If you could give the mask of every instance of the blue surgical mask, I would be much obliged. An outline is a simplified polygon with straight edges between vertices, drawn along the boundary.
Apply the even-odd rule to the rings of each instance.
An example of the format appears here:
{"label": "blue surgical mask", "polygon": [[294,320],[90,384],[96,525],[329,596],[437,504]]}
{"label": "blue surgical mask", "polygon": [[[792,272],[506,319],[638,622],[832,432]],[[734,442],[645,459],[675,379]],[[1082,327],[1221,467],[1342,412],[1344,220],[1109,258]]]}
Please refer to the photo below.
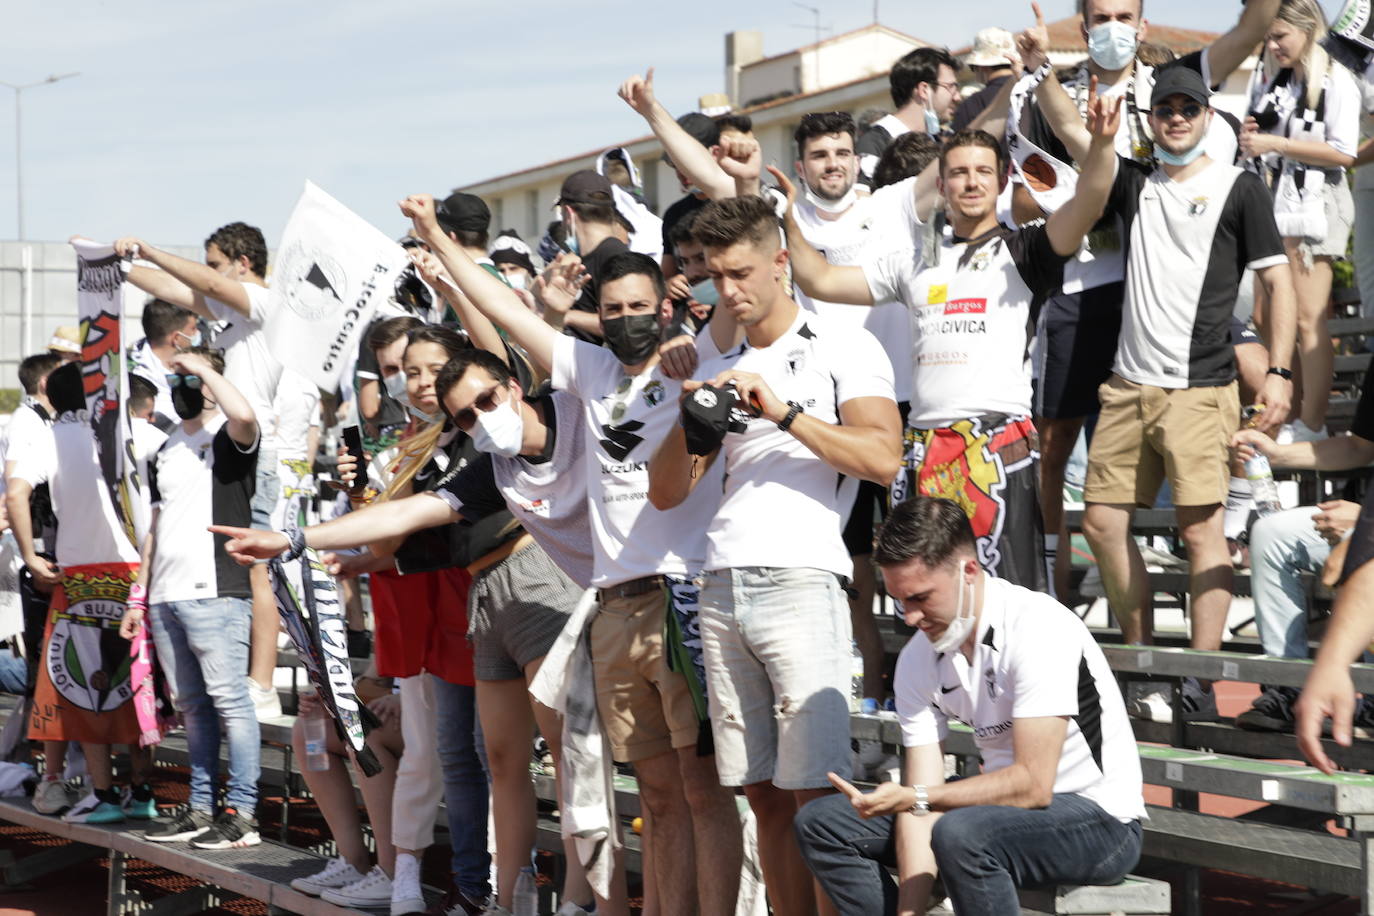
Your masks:
{"label": "blue surgical mask", "polygon": [[1091,59],[1105,71],[1117,71],[1123,69],[1135,58],[1138,42],[1138,34],[1134,27],[1125,23],[1113,21],[1093,27],[1088,34],[1088,48]]}
{"label": "blue surgical mask", "polygon": [[1205,151],[1205,144],[1201,139],[1196,145],[1187,151],[1178,154],[1170,152],[1157,144],[1154,145],[1154,157],[1163,163],[1174,166],[1187,166],[1199,158]]}
{"label": "blue surgical mask", "polygon": [[187,346],[191,348],[200,347],[202,344],[203,336],[201,331],[198,326],[193,335],[188,336],[183,332],[177,332],[181,337],[185,338],[188,342]]}
{"label": "blue surgical mask", "polygon": [[708,277],[691,286],[691,299],[703,305],[717,306],[719,300],[718,291],[712,279]]}
{"label": "blue surgical mask", "polygon": [[565,238],[564,245],[568,251],[575,255],[580,255],[580,250],[576,232],[576,224],[574,220],[569,218],[571,215],[571,210],[565,216],[563,221],[565,229]]}
{"label": "blue surgical mask", "polygon": [[397,371],[383,378],[383,385],[389,397],[395,400],[399,401],[406,392],[406,377],[404,371]]}
{"label": "blue surgical mask", "polygon": [[924,111],[924,117],[926,133],[932,136],[937,136],[940,132],[940,121],[937,115],[927,107]]}

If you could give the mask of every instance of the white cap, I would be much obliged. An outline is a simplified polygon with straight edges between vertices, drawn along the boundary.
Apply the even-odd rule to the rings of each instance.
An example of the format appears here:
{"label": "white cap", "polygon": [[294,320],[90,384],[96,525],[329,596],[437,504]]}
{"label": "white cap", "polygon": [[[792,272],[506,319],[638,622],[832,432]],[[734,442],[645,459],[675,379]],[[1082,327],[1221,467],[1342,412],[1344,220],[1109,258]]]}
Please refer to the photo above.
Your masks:
{"label": "white cap", "polygon": [[1010,65],[1012,55],[1016,54],[1013,35],[1003,28],[991,27],[980,31],[976,34],[972,50],[964,59],[964,65],[971,67],[997,67]]}

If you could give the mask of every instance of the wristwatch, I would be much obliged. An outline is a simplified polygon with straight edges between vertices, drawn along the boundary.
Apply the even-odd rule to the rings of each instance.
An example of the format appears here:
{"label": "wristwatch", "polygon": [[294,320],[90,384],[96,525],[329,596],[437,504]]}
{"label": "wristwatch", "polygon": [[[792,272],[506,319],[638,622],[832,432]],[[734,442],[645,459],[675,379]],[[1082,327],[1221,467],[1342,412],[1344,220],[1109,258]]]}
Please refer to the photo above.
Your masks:
{"label": "wristwatch", "polygon": [[1279,376],[1280,378],[1291,381],[1293,378],[1293,373],[1291,369],[1279,367],[1269,367],[1266,374]]}
{"label": "wristwatch", "polygon": [[919,784],[912,787],[915,794],[915,800],[908,810],[909,813],[919,816],[930,815],[931,809],[929,802],[927,785]]}
{"label": "wristwatch", "polygon": [[777,423],[778,430],[787,431],[797,416],[805,411],[802,405],[795,401],[788,401],[789,410],[786,416]]}

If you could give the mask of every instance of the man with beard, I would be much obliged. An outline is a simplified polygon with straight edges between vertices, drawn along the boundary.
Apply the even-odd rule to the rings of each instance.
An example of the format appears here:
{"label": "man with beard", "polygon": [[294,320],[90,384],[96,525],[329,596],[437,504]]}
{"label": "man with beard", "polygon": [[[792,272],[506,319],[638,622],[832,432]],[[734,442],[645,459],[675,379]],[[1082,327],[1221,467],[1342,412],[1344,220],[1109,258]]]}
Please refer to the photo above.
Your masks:
{"label": "man with beard", "polygon": [[947,202],[947,216],[952,233],[927,255],[913,248],[880,255],[855,268],[830,265],[805,240],[790,209],[785,223],[797,282],[808,295],[865,306],[895,296],[909,308],[912,326],[912,402],[905,435],[904,472],[893,486],[894,503],[917,493],[954,499],[965,508],[978,538],[979,560],[990,573],[1033,589],[1044,587],[1043,545],[1036,482],[1037,439],[1030,417],[1031,386],[1025,358],[1034,317],[1047,293],[1062,283],[1062,265],[1079,247],[1087,230],[1101,215],[1113,179],[1114,159],[1112,143],[1120,107],[1094,98],[1090,123],[1092,140],[1075,196],[1044,224],[1012,232],[998,225],[995,202],[1006,181],[1005,160],[997,139],[982,131],[963,131],[946,142],[939,161],[939,187]]}

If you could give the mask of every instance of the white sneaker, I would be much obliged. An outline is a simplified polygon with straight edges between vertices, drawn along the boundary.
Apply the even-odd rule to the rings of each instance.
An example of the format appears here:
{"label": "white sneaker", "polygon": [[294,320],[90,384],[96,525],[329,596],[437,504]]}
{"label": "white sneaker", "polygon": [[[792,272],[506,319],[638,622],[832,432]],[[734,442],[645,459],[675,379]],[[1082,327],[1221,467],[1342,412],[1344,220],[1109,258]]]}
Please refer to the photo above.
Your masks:
{"label": "white sneaker", "polygon": [[1128,685],[1126,708],[1130,717],[1156,722],[1171,723],[1173,718],[1170,687],[1166,684],[1157,682],[1137,681]]}
{"label": "white sneaker", "polygon": [[275,688],[263,688],[251,677],[246,677],[251,698],[254,704],[256,717],[260,722],[281,717],[282,713],[279,696]]}
{"label": "white sneaker", "polygon": [[339,888],[326,889],[320,895],[322,900],[339,906],[368,908],[385,907],[391,903],[393,887],[392,882],[379,865],[374,865],[367,875],[352,884]]}
{"label": "white sneaker", "polygon": [[1316,430],[1311,429],[1300,418],[1294,420],[1291,426],[1292,442],[1313,442],[1329,438],[1329,434],[1325,425]]}
{"label": "white sneaker", "polygon": [[35,790],[32,800],[33,809],[41,814],[54,816],[59,815],[70,809],[74,801],[72,795],[68,790],[66,784],[60,780],[53,780],[43,779]]}
{"label": "white sneaker", "polygon": [[337,857],[330,860],[321,871],[311,875],[293,879],[290,883],[291,887],[303,893],[318,897],[326,890],[341,888],[360,881],[365,877],[342,857]]}
{"label": "white sneaker", "polygon": [[420,867],[418,859],[413,855],[402,853],[397,853],[390,895],[390,916],[406,916],[406,914],[423,913],[426,907],[420,880]]}

